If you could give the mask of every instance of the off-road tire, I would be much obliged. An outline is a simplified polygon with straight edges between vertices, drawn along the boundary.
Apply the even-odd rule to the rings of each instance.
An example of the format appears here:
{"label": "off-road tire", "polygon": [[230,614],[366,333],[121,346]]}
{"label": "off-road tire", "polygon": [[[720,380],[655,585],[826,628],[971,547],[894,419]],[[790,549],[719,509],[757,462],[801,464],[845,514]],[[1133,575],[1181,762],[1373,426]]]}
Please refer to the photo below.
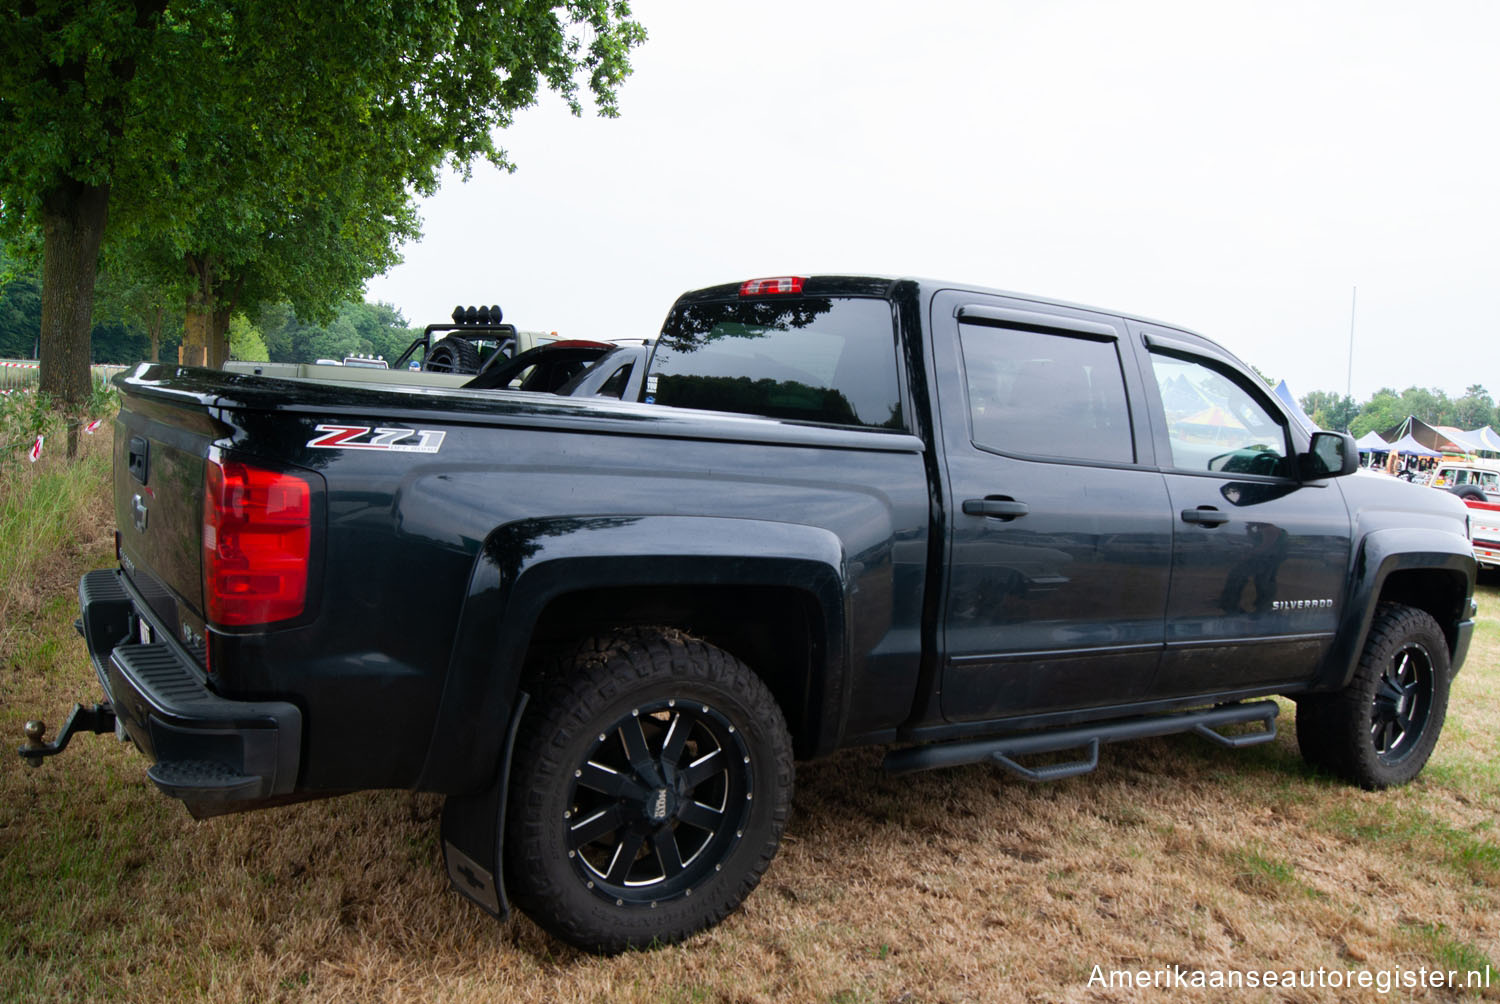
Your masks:
{"label": "off-road tire", "polygon": [[423,370],[430,372],[469,374],[478,372],[480,365],[478,348],[470,341],[461,337],[450,335],[433,344],[424,357]]}
{"label": "off-road tire", "polygon": [[639,628],[588,641],[557,661],[521,725],[514,754],[506,828],[506,885],[517,905],[550,934],[584,950],[605,954],[678,942],[721,921],[751,893],[774,856],[790,810],[793,781],[792,745],[782,712],[764,682],[735,656],[671,628]]}
{"label": "off-road tire", "polygon": [[1447,640],[1437,622],[1427,612],[1400,604],[1384,603],[1378,606],[1359,664],[1348,686],[1338,694],[1301,698],[1297,711],[1297,736],[1303,756],[1309,762],[1365,789],[1376,790],[1408,783],[1422,770],[1434,749],[1444,723],[1450,688],[1450,661]]}

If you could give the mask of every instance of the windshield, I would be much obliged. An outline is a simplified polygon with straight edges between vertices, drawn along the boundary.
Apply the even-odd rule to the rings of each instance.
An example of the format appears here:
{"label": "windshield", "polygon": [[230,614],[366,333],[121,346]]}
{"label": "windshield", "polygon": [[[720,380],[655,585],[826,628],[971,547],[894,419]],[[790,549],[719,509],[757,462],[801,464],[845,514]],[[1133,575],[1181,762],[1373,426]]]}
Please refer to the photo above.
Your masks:
{"label": "windshield", "polygon": [[856,298],[780,297],[680,305],[666,321],[645,385],[647,402],[841,425],[893,429],[904,429],[897,374],[895,332],[891,305],[885,300]]}

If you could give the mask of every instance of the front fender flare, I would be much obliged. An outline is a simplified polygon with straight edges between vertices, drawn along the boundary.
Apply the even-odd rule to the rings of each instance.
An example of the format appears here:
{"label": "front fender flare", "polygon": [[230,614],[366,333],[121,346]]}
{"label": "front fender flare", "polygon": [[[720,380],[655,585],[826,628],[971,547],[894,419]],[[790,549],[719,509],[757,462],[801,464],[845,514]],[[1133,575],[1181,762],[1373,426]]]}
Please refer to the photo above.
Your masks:
{"label": "front fender flare", "polygon": [[[1371,531],[1361,539],[1352,567],[1348,600],[1340,620],[1338,634],[1325,659],[1323,668],[1313,689],[1320,691],[1340,690],[1349,684],[1370,630],[1379,596],[1392,574],[1404,571],[1437,571],[1465,580],[1469,586],[1458,591],[1465,601],[1471,595],[1477,567],[1471,548],[1462,536],[1436,529],[1416,527],[1398,527]],[[1449,640],[1455,639],[1468,612],[1460,606],[1437,618]],[[1454,651],[1455,659],[1463,653]]]}

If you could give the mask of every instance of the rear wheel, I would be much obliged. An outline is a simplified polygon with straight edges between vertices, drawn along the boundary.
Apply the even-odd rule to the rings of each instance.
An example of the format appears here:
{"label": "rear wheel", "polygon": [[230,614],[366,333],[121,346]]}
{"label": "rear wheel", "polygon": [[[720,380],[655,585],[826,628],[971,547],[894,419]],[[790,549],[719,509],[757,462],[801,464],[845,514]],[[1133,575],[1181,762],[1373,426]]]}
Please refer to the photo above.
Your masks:
{"label": "rear wheel", "polygon": [[582,949],[604,953],[679,941],[724,919],[754,887],[774,855],[789,812],[793,774],[791,743],[781,711],[764,683],[739,660],[702,641],[662,628],[619,633],[583,646],[567,659],[518,734],[507,823],[507,884],[519,906],[550,933]]}
{"label": "rear wheel", "polygon": [[1398,604],[1380,604],[1359,664],[1349,685],[1339,694],[1304,698],[1297,705],[1297,737],[1305,759],[1367,789],[1380,789],[1409,782],[1422,770],[1435,747],[1445,719],[1450,681],[1448,643],[1436,621],[1424,611]]}

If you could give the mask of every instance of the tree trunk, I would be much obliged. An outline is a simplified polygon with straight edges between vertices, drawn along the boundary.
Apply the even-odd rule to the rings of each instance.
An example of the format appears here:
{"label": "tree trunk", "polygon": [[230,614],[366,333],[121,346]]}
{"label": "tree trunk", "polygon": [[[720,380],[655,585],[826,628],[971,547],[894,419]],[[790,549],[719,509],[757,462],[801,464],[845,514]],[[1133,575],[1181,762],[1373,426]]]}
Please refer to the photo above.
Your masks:
{"label": "tree trunk", "polygon": [[187,305],[184,326],[181,361],[184,365],[199,366],[208,366],[208,346],[211,340],[212,312],[201,309],[190,297]]}
{"label": "tree trunk", "polygon": [[151,351],[151,362],[160,362],[160,340],[164,323],[165,305],[158,305],[153,318],[148,322]]}
{"label": "tree trunk", "polygon": [[[39,347],[40,391],[52,396],[68,411],[77,411],[90,395],[90,341],[94,292],[99,252],[107,220],[109,186],[88,186],[69,179],[47,194],[43,201],[43,277]],[[69,437],[69,456],[75,455],[76,437]]]}
{"label": "tree trunk", "polygon": [[230,319],[236,307],[240,286],[237,282],[226,294],[221,288],[223,276],[213,256],[189,255],[186,260],[189,274],[194,279],[194,287],[188,298],[185,318],[182,362],[187,365],[221,368],[229,354],[228,331]]}
{"label": "tree trunk", "polygon": [[194,281],[194,287],[188,296],[185,311],[181,361],[184,365],[210,366],[210,347],[213,343],[213,318],[215,303],[215,271],[212,259],[188,256],[186,262],[189,273]]}
{"label": "tree trunk", "polygon": [[233,307],[221,305],[212,315],[212,336],[209,343],[210,349],[210,365],[216,368],[221,368],[229,355],[228,329]]}

